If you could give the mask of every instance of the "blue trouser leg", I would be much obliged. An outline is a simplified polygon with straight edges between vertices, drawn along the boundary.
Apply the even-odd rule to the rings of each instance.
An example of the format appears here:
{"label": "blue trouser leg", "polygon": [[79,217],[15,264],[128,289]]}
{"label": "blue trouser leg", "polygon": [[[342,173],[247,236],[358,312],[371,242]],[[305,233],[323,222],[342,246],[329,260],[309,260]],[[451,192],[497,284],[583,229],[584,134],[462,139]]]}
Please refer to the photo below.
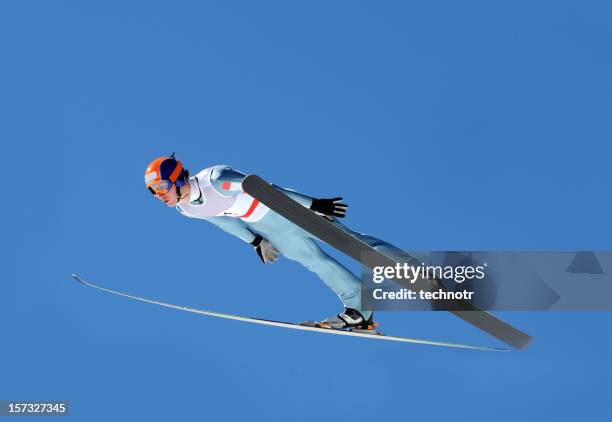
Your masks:
{"label": "blue trouser leg", "polygon": [[[345,307],[361,310],[361,282],[359,278],[337,261],[324,252],[316,243],[312,235],[278,214],[271,211],[262,220],[252,223],[248,223],[249,227],[273,243],[278,250],[287,258],[297,262],[316,274],[338,295]],[[368,319],[372,312],[362,311],[363,316]]]}
{"label": "blue trouser leg", "polygon": [[[260,222],[248,223],[249,227],[271,241],[283,255],[289,259],[298,262],[319,276],[340,298],[344,306],[359,310],[367,320],[372,312],[361,310],[361,280],[341,264],[323,251],[316,243],[317,238],[278,214],[270,211]],[[375,237],[353,231],[336,220],[334,224],[381,252],[399,261],[406,261],[407,257],[402,250],[389,243]]]}

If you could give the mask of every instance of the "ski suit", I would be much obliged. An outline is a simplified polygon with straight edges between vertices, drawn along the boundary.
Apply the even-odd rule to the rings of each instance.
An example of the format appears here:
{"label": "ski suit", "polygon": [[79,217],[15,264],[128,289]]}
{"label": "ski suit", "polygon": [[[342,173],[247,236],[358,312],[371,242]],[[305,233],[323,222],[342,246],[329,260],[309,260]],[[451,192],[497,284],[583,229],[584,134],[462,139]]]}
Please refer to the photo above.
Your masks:
{"label": "ski suit", "polygon": [[[252,243],[258,234],[270,242],[287,258],[297,262],[316,274],[338,295],[345,307],[359,310],[366,320],[370,317],[371,312],[361,310],[361,280],[344,266],[324,252],[315,241],[319,239],[270,209],[259,201],[243,191],[241,183],[246,175],[225,165],[217,165],[203,170],[189,178],[190,194],[188,203],[182,203],[176,206],[178,211],[187,217],[203,219],[248,243]],[[336,220],[333,223],[377,249],[400,251],[395,247],[376,238],[352,231]],[[309,209],[313,198],[288,189],[274,187]]]}

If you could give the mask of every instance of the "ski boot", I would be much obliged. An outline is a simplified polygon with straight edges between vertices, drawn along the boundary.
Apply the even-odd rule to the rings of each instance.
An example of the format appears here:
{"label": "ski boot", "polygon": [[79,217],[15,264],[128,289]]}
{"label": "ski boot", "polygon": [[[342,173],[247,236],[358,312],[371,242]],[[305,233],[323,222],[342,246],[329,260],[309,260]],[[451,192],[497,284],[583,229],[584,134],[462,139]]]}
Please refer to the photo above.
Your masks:
{"label": "ski boot", "polygon": [[345,310],[337,315],[318,322],[307,321],[300,324],[301,325],[330,329],[345,330],[349,331],[366,333],[375,335],[380,334],[374,329],[378,324],[373,321],[373,313],[368,320],[365,320],[360,312],[352,308],[346,308]]}

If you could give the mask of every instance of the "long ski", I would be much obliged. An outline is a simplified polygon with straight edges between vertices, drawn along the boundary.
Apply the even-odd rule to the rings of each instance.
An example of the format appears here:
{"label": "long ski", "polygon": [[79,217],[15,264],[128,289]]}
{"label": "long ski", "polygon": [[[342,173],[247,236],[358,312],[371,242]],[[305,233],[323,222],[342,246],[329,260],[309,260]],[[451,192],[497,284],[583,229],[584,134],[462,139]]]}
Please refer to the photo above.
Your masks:
{"label": "long ski", "polygon": [[[343,230],[329,221],[309,210],[272,186],[257,175],[249,175],[242,182],[243,190],[276,212],[328,244],[370,268],[381,266],[395,266],[397,261],[378,251],[366,243]],[[532,337],[466,301],[445,301],[444,308],[456,316],[495,337],[507,344],[520,349],[526,348],[531,341]],[[415,284],[407,285],[404,280],[395,280],[406,287],[427,290],[447,289],[435,279],[419,279]]]}
{"label": "long ski", "polygon": [[167,303],[138,296],[133,295],[99,286],[84,279],[76,274],[72,274],[73,279],[85,285],[101,291],[139,301],[179,310],[212,317],[234,320],[256,324],[272,326],[304,331],[309,331],[321,333],[341,335],[388,341],[400,342],[454,348],[469,349],[485,351],[509,351],[508,349],[489,347],[476,346],[444,342],[394,336],[369,334],[365,333],[305,326],[293,323],[248,317],[199,309]]}

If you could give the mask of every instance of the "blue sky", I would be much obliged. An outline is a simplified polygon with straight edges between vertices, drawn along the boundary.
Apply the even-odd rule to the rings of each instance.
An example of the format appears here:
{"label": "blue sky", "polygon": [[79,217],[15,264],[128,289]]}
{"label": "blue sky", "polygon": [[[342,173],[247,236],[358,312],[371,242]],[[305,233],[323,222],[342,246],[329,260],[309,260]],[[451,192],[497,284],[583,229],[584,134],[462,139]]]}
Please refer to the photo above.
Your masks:
{"label": "blue sky", "polygon": [[[366,420],[375,419],[565,420],[610,418],[609,395],[612,315],[605,313],[503,313],[502,317],[536,337],[530,350],[495,354],[384,343],[290,331],[212,319],[108,296],[75,284],[68,276],[74,272],[110,288],[193,307],[292,321],[324,317],[340,310],[336,297],[313,275],[287,260],[263,267],[250,247],[203,222],[187,219],[153,200],[142,184],[147,161],[172,151],[192,170],[223,163],[316,197],[342,195],[350,205],[347,225],[413,250],[559,250],[610,249],[610,115],[612,103],[611,9],[607,2],[383,2],[79,2],[13,1],[0,4],[0,105],[4,182],[2,216],[3,279],[0,306],[3,329],[0,399],[71,400],[73,420],[145,419],[150,420]],[[393,334],[479,344],[498,343],[446,313],[397,313],[378,313],[381,330]]]}

